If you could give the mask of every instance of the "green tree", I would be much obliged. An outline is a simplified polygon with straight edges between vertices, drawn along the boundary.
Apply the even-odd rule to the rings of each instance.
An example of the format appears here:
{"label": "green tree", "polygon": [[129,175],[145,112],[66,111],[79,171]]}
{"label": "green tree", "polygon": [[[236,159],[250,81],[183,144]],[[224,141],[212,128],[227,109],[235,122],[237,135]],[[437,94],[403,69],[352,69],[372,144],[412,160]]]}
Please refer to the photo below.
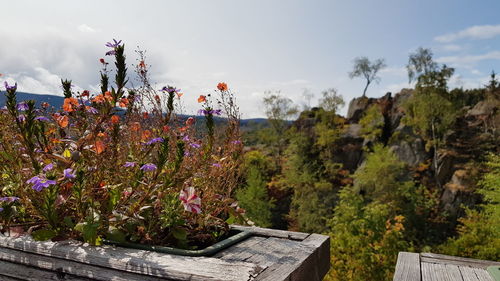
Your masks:
{"label": "green tree", "polygon": [[344,99],[343,99],[342,95],[338,94],[337,90],[335,88],[331,88],[322,92],[322,97],[319,101],[319,107],[323,108],[326,111],[331,111],[336,112],[340,109],[339,108],[345,105]]}
{"label": "green tree", "polygon": [[368,86],[373,82],[377,82],[381,79],[377,75],[380,70],[386,66],[384,59],[378,59],[372,62],[366,57],[358,57],[354,59],[353,64],[354,64],[353,69],[349,74],[350,79],[357,77],[362,77],[366,79],[366,84],[363,93],[363,97],[365,97]]}
{"label": "green tree", "polygon": [[485,174],[480,182],[481,187],[477,192],[483,196],[484,203],[480,205],[480,209],[467,209],[465,218],[460,219],[461,225],[457,227],[458,236],[450,239],[443,245],[439,248],[443,253],[451,255],[490,260],[500,260],[500,162],[500,155],[490,155],[487,165],[491,171]]}
{"label": "green tree", "polygon": [[382,136],[385,122],[384,121],[384,117],[378,104],[374,104],[368,108],[364,115],[360,120],[359,123],[361,126],[361,133],[364,138],[373,141],[379,141]]}
{"label": "green tree", "polygon": [[271,211],[274,207],[274,201],[269,198],[266,183],[258,167],[252,166],[247,170],[246,185],[244,188],[237,190],[236,197],[241,207],[246,210],[246,216],[258,226],[265,227],[270,227],[272,214]]}

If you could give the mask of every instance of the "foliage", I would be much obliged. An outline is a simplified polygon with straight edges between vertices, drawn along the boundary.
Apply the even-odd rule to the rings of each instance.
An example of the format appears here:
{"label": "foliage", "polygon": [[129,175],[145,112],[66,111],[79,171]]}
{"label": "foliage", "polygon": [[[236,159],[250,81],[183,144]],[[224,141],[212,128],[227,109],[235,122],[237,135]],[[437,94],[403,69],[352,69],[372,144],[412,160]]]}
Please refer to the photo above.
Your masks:
{"label": "foliage", "polygon": [[363,92],[363,97],[365,97],[368,86],[373,82],[377,82],[381,79],[377,75],[380,70],[387,66],[384,59],[378,59],[372,62],[366,57],[358,57],[354,59],[353,64],[354,64],[353,69],[349,74],[351,79],[357,77],[362,77],[366,79],[366,85]]}
{"label": "foliage", "polygon": [[364,115],[360,120],[359,123],[361,126],[361,133],[364,138],[370,140],[375,141],[379,141],[382,137],[384,126],[384,117],[380,109],[380,106],[376,104],[371,105],[366,111]]}
{"label": "foliage", "polygon": [[339,108],[345,105],[344,99],[343,99],[342,95],[338,94],[337,90],[335,88],[331,88],[322,92],[322,97],[319,101],[319,107],[323,108],[326,111],[338,112]]}
{"label": "foliage", "polygon": [[479,194],[483,195],[484,203],[480,206],[481,210],[467,209],[465,217],[459,220],[461,224],[457,227],[458,236],[450,239],[445,244],[440,247],[440,251],[446,254],[480,259],[493,260],[500,260],[500,159],[500,155],[490,155],[487,165],[490,171],[484,175],[482,181],[480,181],[482,188],[477,191]]}
{"label": "foliage", "polygon": [[271,222],[272,214],[271,212],[274,207],[274,201],[269,198],[266,186],[266,182],[257,166],[250,166],[247,172],[246,179],[247,183],[245,187],[237,191],[236,196],[240,206],[246,211],[245,215],[258,226],[263,227],[271,227]]}
{"label": "foliage", "polygon": [[[32,101],[17,102],[16,85],[6,85],[7,110],[0,110],[0,232],[7,233],[12,227],[31,228],[36,239],[79,239],[98,246],[105,237],[135,242],[196,248],[213,243],[228,231],[227,219],[240,216],[232,196],[239,183],[242,145],[240,140],[237,109],[233,95],[225,83],[218,83],[216,92],[218,109],[210,94],[197,98],[202,107],[199,113],[205,116],[205,129],[197,131],[194,117],[183,120],[177,116],[175,111],[182,95],[176,87],[166,86],[159,90],[151,88],[147,75],[147,66],[142,52],[136,70],[141,86],[135,89],[127,87],[127,67],[125,62],[124,45],[115,40],[105,45],[111,49],[105,54],[115,59],[115,84],[109,82],[108,62],[101,58],[101,92],[93,94],[87,91],[73,93],[70,80],[62,80],[65,98],[63,108],[57,111],[45,102],[38,106]],[[224,113],[229,121],[222,126],[215,126],[214,117]]]}

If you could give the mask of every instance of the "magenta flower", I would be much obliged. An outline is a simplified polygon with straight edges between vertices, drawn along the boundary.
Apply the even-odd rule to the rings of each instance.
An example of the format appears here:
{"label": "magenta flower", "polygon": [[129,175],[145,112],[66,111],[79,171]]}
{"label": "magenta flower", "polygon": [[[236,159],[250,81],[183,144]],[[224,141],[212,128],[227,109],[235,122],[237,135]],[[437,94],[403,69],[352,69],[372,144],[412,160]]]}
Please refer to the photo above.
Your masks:
{"label": "magenta flower", "polygon": [[136,162],[125,162],[124,167],[129,168],[134,167],[136,166]]}
{"label": "magenta flower", "polygon": [[5,81],[4,84],[7,91],[15,91],[17,88],[17,83],[16,81],[15,85],[11,86],[10,87],[7,81]]}
{"label": "magenta flower", "polygon": [[18,103],[16,107],[17,109],[17,110],[21,111],[25,111],[29,109],[28,103],[27,105],[25,102],[20,102],[22,103]]}
{"label": "magenta flower", "polygon": [[122,40],[116,41],[118,40],[113,39],[113,42],[107,42],[105,46],[107,47],[114,48],[118,47],[121,44]]}
{"label": "magenta flower", "polygon": [[20,197],[0,197],[0,203],[1,201],[6,202],[14,202],[20,199],[18,198]]}
{"label": "magenta flower", "polygon": [[166,92],[170,94],[177,93],[181,90],[174,87],[168,86],[164,86],[160,91]]}
{"label": "magenta flower", "polygon": [[33,184],[32,189],[39,192],[48,187],[51,185],[55,185],[57,181],[53,180],[49,180],[42,176],[41,177],[37,176],[34,176],[25,183],[32,184]]}
{"label": "magenta flower", "polygon": [[154,138],[145,143],[147,145],[149,145],[162,142],[164,141],[164,139],[160,137],[156,138]]}
{"label": "magenta flower", "polygon": [[145,171],[154,171],[158,168],[157,167],[156,165],[152,163],[147,163],[149,164],[144,164],[140,169],[140,170]]}
{"label": "magenta flower", "polygon": [[55,166],[51,163],[47,164],[43,169],[44,173],[45,172],[51,171],[54,167]]}
{"label": "magenta flower", "polygon": [[73,172],[73,169],[69,168],[68,168],[63,171],[64,177],[64,178],[68,179],[72,179],[76,178],[76,176]]}
{"label": "magenta flower", "polygon": [[50,121],[47,117],[43,116],[37,116],[39,117],[35,117],[35,121],[36,120],[43,122],[50,122]]}
{"label": "magenta flower", "polygon": [[188,187],[187,190],[182,190],[180,193],[179,198],[182,203],[184,207],[185,211],[192,212],[197,214],[201,213],[201,199],[195,194],[195,190],[194,187]]}

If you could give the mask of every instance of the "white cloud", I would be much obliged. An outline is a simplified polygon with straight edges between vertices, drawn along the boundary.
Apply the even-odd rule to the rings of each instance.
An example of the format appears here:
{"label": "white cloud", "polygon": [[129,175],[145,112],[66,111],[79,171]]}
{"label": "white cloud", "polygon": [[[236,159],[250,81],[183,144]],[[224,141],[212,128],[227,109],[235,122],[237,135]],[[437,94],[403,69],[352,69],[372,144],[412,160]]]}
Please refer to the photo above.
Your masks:
{"label": "white cloud", "polygon": [[402,82],[400,83],[396,83],[390,84],[386,86],[379,91],[379,94],[382,96],[386,94],[387,92],[391,92],[393,95],[400,92],[403,88],[413,88],[414,86],[414,82],[411,84],[410,84],[406,82]]}
{"label": "white cloud", "polygon": [[474,26],[467,28],[455,33],[450,33],[435,37],[434,40],[439,42],[446,43],[452,42],[461,39],[489,39],[500,35],[500,25],[483,25],[479,26]]}
{"label": "white cloud", "polygon": [[387,67],[380,70],[380,73],[383,74],[391,75],[392,76],[403,77],[407,76],[407,71],[406,67],[399,67],[394,66],[390,67]]}
{"label": "white cloud", "polygon": [[446,56],[437,58],[436,61],[440,63],[448,64],[453,66],[464,67],[471,67],[471,65],[484,60],[500,60],[500,51],[493,51],[484,54],[476,55],[454,56]]}
{"label": "white cloud", "polygon": [[463,49],[460,45],[452,44],[446,44],[448,45],[444,45],[440,47],[443,51],[450,51],[454,52],[455,51],[459,51]]}
{"label": "white cloud", "polygon": [[98,31],[93,28],[85,24],[82,24],[78,26],[78,30],[85,33],[93,33]]}
{"label": "white cloud", "polygon": [[471,72],[472,74],[476,75],[480,75],[483,73],[481,72],[480,71],[476,69],[472,69]]}

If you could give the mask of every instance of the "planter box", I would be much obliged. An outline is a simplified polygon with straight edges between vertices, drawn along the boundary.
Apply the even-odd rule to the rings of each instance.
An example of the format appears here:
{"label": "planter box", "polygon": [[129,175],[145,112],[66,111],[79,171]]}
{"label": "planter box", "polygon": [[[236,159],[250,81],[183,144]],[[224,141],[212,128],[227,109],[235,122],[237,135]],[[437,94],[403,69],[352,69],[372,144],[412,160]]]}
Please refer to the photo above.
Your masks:
{"label": "planter box", "polygon": [[241,226],[232,226],[235,230],[251,231],[254,235],[209,257],[193,257],[165,254],[141,250],[109,246],[95,247],[73,241],[53,242],[36,242],[27,236],[16,238],[0,236],[0,280],[138,280],[142,281],[161,280],[321,280],[328,271],[330,265],[329,236]]}

